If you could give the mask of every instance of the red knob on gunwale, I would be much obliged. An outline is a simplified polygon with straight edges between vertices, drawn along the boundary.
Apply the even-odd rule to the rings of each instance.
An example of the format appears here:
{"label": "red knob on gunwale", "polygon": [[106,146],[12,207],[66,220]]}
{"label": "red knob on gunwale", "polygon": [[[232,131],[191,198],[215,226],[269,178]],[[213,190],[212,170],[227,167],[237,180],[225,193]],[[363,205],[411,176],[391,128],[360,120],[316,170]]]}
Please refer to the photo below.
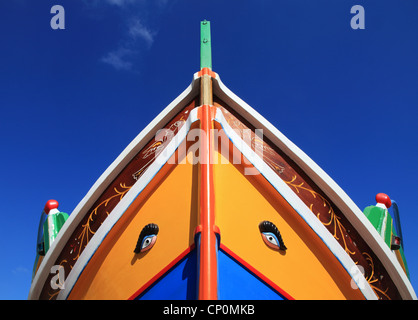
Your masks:
{"label": "red knob on gunwale", "polygon": [[44,208],[44,212],[47,214],[49,214],[50,210],[53,209],[57,209],[59,205],[58,201],[51,199],[52,200],[48,200]]}
{"label": "red knob on gunwale", "polygon": [[388,208],[392,205],[391,200],[387,194],[383,193],[378,193],[376,196],[376,202],[385,205],[386,208]]}

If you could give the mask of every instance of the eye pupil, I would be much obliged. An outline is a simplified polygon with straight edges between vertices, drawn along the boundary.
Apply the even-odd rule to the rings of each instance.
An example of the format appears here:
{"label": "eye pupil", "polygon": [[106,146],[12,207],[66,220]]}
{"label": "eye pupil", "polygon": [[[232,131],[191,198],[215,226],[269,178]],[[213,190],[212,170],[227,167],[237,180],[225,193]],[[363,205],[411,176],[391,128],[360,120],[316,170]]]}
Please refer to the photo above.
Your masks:
{"label": "eye pupil", "polygon": [[284,251],[287,249],[284,244],[283,241],[282,237],[279,230],[277,228],[272,222],[268,221],[262,221],[259,225],[259,229],[262,235],[262,237],[264,241],[267,245],[268,246],[274,249],[278,249]]}
{"label": "eye pupil", "polygon": [[144,248],[150,245],[152,240],[150,239],[152,238],[148,238],[144,240],[143,244],[143,248]]}

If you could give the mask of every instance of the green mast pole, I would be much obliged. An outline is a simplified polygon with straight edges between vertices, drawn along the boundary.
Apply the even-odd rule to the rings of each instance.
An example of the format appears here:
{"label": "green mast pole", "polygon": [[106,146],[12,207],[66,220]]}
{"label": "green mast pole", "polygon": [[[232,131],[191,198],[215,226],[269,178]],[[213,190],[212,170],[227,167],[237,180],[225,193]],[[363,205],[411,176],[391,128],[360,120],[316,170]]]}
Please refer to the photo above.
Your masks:
{"label": "green mast pole", "polygon": [[201,69],[206,68],[208,68],[212,70],[212,66],[211,45],[211,38],[210,25],[210,21],[203,20],[205,21],[201,21],[201,32],[200,61],[200,67]]}

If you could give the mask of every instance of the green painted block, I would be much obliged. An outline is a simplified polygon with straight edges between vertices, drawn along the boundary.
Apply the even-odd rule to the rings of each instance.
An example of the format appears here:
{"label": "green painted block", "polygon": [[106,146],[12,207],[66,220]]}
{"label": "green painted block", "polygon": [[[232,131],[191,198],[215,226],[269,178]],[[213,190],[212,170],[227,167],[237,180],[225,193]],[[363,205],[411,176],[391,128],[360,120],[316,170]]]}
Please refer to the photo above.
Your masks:
{"label": "green painted block", "polygon": [[211,43],[210,21],[205,20],[201,22],[201,35],[200,56],[200,68],[207,68],[212,69]]}
{"label": "green painted block", "polygon": [[45,254],[49,249],[53,241],[54,241],[65,222],[68,218],[68,214],[63,212],[53,214],[49,215],[44,223],[43,227],[44,235],[44,246]]}
{"label": "green painted block", "polygon": [[369,206],[364,209],[364,213],[368,219],[379,233],[381,233],[382,225],[383,225],[384,215],[385,210],[381,208],[374,206]]}
{"label": "green painted block", "polygon": [[392,222],[392,218],[388,212],[388,211],[382,208],[375,206],[369,206],[364,209],[364,213],[368,219],[370,221],[377,231],[382,237],[387,245],[391,248],[392,230],[393,229]]}
{"label": "green painted block", "polygon": [[[397,236],[396,231],[394,227],[392,217],[387,210],[374,206],[368,206],[363,211],[366,216],[382,237],[389,248],[391,248],[392,236]],[[406,275],[410,278],[408,267],[405,256],[404,251],[402,247],[400,247],[399,252],[405,267]]]}

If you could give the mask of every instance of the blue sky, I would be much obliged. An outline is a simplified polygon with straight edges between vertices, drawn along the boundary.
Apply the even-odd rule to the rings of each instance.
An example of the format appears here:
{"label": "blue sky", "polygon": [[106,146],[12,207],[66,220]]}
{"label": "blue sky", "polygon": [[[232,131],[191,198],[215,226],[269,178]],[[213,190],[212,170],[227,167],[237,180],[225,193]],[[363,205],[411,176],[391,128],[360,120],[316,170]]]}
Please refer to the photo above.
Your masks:
{"label": "blue sky", "polygon": [[[29,291],[39,216],[47,199],[58,199],[61,210],[70,213],[101,174],[137,134],[169,103],[188,86],[199,67],[199,22],[204,19],[211,20],[212,30],[213,68],[232,91],[257,110],[305,152],[339,184],[361,209],[375,203],[375,193],[384,192],[397,201],[400,209],[406,255],[414,288],[418,288],[418,238],[417,227],[418,131],[416,121],[418,117],[418,1],[325,1],[265,1],[75,0],[14,0],[0,2],[0,135],[1,139],[0,198],[2,259],[0,266],[0,299],[26,299]],[[361,4],[365,10],[365,30],[354,30],[350,28],[351,6]],[[52,30],[50,8],[56,3],[65,7],[65,30]]]}

